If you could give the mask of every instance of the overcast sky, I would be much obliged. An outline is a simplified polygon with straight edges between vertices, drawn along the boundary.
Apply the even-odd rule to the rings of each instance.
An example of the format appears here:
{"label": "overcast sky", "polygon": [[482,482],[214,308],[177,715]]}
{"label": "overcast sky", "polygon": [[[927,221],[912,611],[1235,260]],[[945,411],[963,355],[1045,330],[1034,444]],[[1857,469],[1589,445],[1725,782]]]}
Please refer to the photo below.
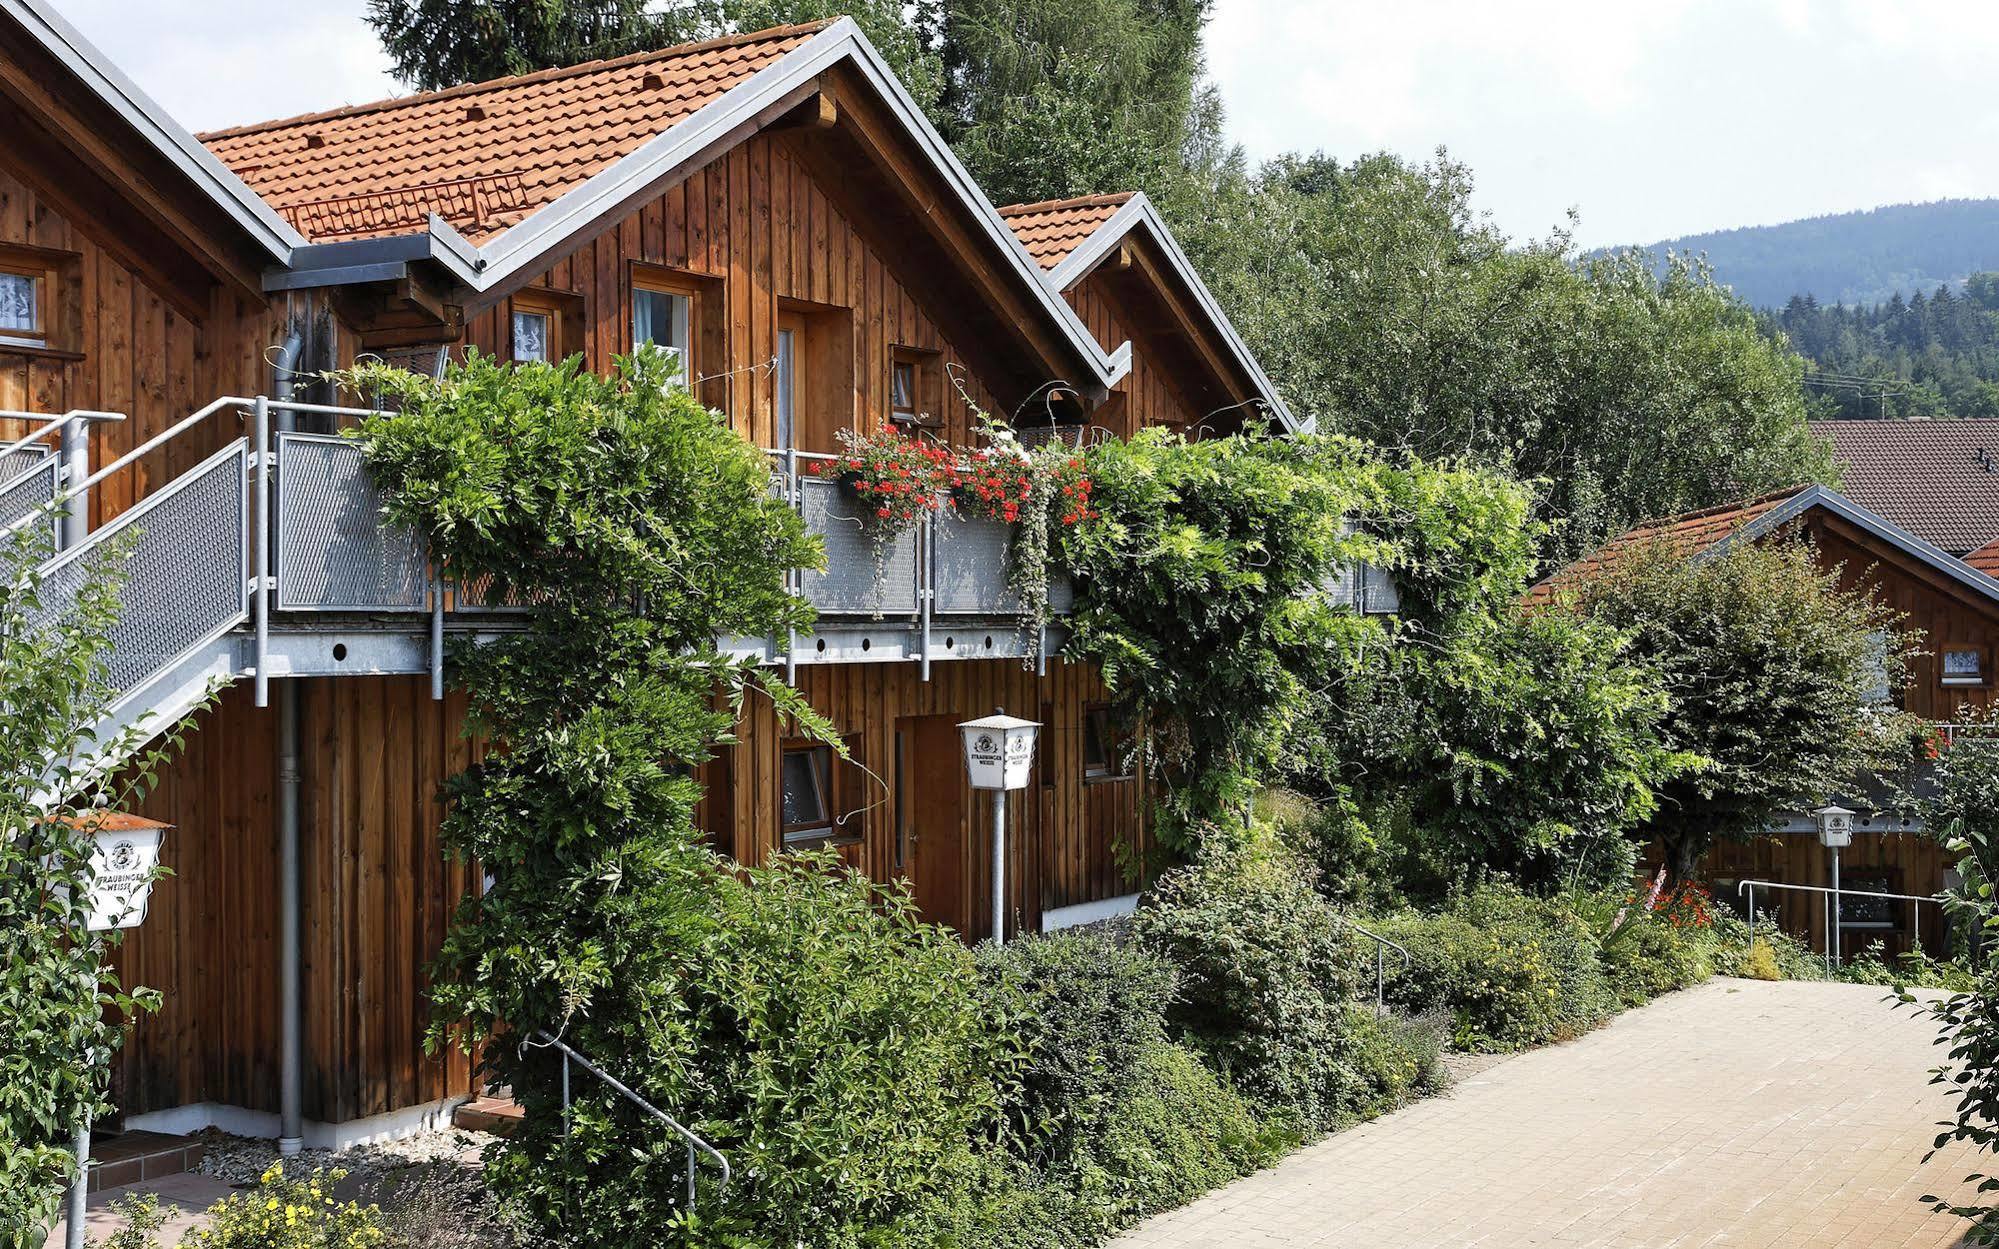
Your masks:
{"label": "overcast sky", "polygon": [[[1320,148],[1344,158],[1383,148],[1422,158],[1441,145],[1475,170],[1480,205],[1514,236],[1541,235],[1575,208],[1584,245],[1631,242],[1893,203],[1956,196],[1999,196],[1999,98],[1991,71],[1999,62],[1999,5],[1985,0],[1641,0],[1219,0],[1209,31],[1210,68],[1225,94],[1231,132],[1257,156]],[[397,92],[356,0],[54,0],[55,5],[183,123],[199,130],[368,100]]]}

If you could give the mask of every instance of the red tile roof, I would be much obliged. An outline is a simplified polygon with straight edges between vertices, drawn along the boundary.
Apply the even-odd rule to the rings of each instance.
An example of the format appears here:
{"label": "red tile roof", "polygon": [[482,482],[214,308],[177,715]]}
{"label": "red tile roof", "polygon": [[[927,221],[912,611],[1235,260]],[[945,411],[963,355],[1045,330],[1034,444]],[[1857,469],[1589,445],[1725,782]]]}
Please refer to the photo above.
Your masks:
{"label": "red tile roof", "polygon": [[1967,554],[1963,558],[1965,563],[1989,576],[1999,577],[1999,537],[1993,541]]}
{"label": "red tile roof", "polygon": [[391,235],[419,230],[431,212],[441,215],[476,244],[483,244],[667,130],[831,25],[831,20],[752,33],[201,135],[209,149],[309,238],[318,241]]}
{"label": "red tile roof", "polygon": [[1131,192],[1117,193],[1009,206],[999,209],[1000,214],[1034,259],[1044,270],[1052,270],[1059,265],[1133,197]]}
{"label": "red tile roof", "polygon": [[1575,561],[1529,589],[1522,601],[1531,606],[1544,606],[1554,602],[1560,592],[1615,564],[1626,553],[1661,543],[1679,555],[1690,556],[1709,548],[1811,488],[1807,486],[1796,486],[1744,501],[1647,521],[1617,537],[1598,550]]}
{"label": "red tile roof", "polygon": [[1999,419],[1945,420],[1863,420],[1814,422],[1813,432],[1831,439],[1843,472],[1840,492],[1854,502],[1953,555],[1962,555],[1999,538]]}

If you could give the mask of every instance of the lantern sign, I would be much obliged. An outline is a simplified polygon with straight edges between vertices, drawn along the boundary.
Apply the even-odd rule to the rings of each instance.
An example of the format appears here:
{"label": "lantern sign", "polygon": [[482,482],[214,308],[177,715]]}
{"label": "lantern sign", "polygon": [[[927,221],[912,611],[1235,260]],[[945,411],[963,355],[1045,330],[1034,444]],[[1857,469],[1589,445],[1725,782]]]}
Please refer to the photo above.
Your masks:
{"label": "lantern sign", "polygon": [[171,825],[120,813],[96,812],[75,821],[95,841],[92,853],[93,881],[90,889],[87,927],[91,932],[138,927],[145,920],[164,833]]}
{"label": "lantern sign", "polygon": [[1852,842],[1854,812],[1832,803],[1811,813],[1817,824],[1822,845],[1834,849],[1848,847]]}
{"label": "lantern sign", "polygon": [[1000,713],[961,723],[968,778],[972,787],[979,790],[1020,790],[1028,786],[1040,724]]}

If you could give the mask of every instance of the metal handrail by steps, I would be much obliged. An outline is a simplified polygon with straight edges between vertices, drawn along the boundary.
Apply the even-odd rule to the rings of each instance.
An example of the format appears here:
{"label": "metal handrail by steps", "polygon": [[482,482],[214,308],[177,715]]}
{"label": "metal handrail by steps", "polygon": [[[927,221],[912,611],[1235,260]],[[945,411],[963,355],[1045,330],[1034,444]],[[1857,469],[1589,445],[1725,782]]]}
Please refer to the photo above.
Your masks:
{"label": "metal handrail by steps", "polygon": [[552,1047],[560,1051],[563,1057],[562,1090],[565,1137],[568,1133],[571,1102],[569,1065],[574,1062],[657,1122],[662,1123],[682,1141],[687,1150],[687,1210],[691,1212],[697,1197],[697,1171],[700,1157],[707,1157],[721,1170],[719,1192],[726,1190],[732,1179],[732,1170],[726,1158],[706,1141],[558,1038],[544,1030],[537,1030],[535,1043]]}
{"label": "metal handrail by steps", "polygon": [[[1947,903],[1939,896],[1890,893],[1847,888],[1833,888],[1760,880],[1742,880],[1737,885],[1738,896],[1747,898],[1750,939],[1753,945],[1756,922],[1756,902],[1754,887],[1822,894],[1826,930],[1826,948],[1824,953],[1827,969],[1831,969],[1839,957],[1838,948],[1843,936],[1843,925],[1838,903],[1839,897],[1848,896],[1907,901],[1916,904],[1927,903],[1943,909]],[[1921,950],[1920,909],[1912,904],[1910,909],[1912,920],[1911,940],[1913,948]]]}
{"label": "metal handrail by steps", "polygon": [[1344,918],[1340,921],[1348,927],[1375,942],[1377,970],[1377,1012],[1385,1011],[1385,952],[1391,948],[1402,954],[1404,971],[1412,965],[1412,956],[1409,950],[1400,944],[1379,934],[1352,920]]}

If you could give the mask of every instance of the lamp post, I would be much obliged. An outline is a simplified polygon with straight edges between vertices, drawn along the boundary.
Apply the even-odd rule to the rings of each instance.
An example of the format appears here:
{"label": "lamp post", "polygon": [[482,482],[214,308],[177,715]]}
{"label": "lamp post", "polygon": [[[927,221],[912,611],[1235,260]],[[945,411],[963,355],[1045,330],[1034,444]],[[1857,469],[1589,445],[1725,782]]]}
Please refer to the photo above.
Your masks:
{"label": "lamp post", "polygon": [[992,792],[992,830],[991,834],[993,943],[1003,944],[1006,907],[1005,856],[1005,831],[1007,792],[1027,788],[1040,723],[1006,715],[1000,708],[993,715],[960,723],[968,778],[973,789]]}
{"label": "lamp post", "polygon": [[[160,845],[170,825],[117,812],[91,811],[67,821],[92,837],[92,875],[85,931],[93,933],[138,927],[145,919],[152,887],[158,875]],[[88,1174],[92,1127],[87,1109],[73,1126],[72,1147],[77,1162],[77,1175],[66,1197],[65,1249],[85,1249]],[[86,1055],[86,1068],[95,1060]]]}
{"label": "lamp post", "polygon": [[1833,967],[1841,942],[1840,905],[1840,850],[1851,844],[1854,812],[1832,803],[1811,812],[1818,826],[1820,842],[1831,851],[1831,878],[1830,911],[1827,922],[1827,940],[1826,959],[1828,972]]}

